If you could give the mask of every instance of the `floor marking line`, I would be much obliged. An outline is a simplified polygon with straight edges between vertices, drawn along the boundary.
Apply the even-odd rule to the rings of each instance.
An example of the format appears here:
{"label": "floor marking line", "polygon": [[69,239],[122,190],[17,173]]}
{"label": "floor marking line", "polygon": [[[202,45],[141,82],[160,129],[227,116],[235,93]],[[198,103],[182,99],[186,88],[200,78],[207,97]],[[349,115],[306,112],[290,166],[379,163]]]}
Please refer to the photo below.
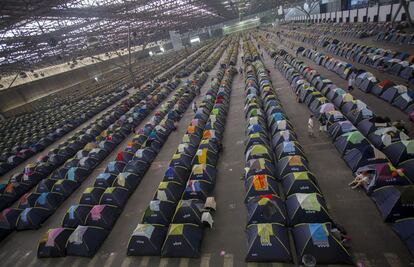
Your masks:
{"label": "floor marking line", "polygon": [[205,253],[207,254],[203,254],[201,258],[200,267],[209,267],[210,265],[211,254],[209,253]]}
{"label": "floor marking line", "polygon": [[132,257],[125,257],[121,265],[121,267],[129,267],[130,263],[131,265]]}
{"label": "floor marking line", "polygon": [[93,267],[95,266],[97,262],[99,257],[97,257],[99,256],[95,254],[95,255],[87,265],[89,267]]}
{"label": "floor marking line", "polygon": [[77,259],[76,259],[74,263],[73,263],[71,267],[77,267],[81,265],[81,259],[79,258]]}
{"label": "floor marking line", "polygon": [[113,253],[110,253],[104,265],[104,267],[110,267],[116,258],[117,254],[116,252],[111,252]]}
{"label": "floor marking line", "polygon": [[167,267],[168,265],[168,263],[169,259],[167,258],[161,258],[159,265],[159,267]]}
{"label": "floor marking line", "polygon": [[224,255],[224,258],[223,267],[233,267],[233,262],[234,258],[233,254],[228,254]]}
{"label": "floor marking line", "polygon": [[31,255],[32,251],[28,251],[26,254],[19,258],[19,260],[15,263],[15,267],[18,267],[24,264],[24,261]]}
{"label": "floor marking line", "polygon": [[187,258],[181,258],[179,263],[179,267],[188,267],[189,265],[189,260],[191,259]]}
{"label": "floor marking line", "polygon": [[149,264],[150,258],[151,257],[146,256],[142,257],[142,258],[141,262],[139,266],[142,267],[147,267]]}
{"label": "floor marking line", "polygon": [[6,257],[9,259],[2,263],[3,264],[5,265],[3,266],[8,266],[8,264],[11,264],[15,258],[20,252],[21,251],[15,251],[14,253],[9,256],[11,257]]}

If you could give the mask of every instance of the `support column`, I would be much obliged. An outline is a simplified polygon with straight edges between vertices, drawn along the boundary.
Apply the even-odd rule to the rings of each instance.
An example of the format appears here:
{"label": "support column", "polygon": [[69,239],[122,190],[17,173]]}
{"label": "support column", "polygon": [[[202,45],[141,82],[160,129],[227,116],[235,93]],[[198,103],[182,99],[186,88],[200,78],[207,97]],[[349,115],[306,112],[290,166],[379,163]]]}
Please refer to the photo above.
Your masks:
{"label": "support column", "polygon": [[404,8],[405,13],[407,17],[408,23],[411,25],[409,26],[413,26],[413,25],[410,12],[409,9],[409,1],[404,0],[400,0],[400,3],[396,12],[393,18],[392,19],[392,23],[394,23],[395,22],[397,17],[401,10],[401,8]]}

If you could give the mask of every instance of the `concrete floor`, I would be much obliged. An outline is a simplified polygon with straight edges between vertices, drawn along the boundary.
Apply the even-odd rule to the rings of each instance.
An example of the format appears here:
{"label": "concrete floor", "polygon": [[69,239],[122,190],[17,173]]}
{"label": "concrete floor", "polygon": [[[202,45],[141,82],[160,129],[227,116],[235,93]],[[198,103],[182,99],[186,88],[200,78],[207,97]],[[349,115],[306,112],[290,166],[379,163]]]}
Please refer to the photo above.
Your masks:
{"label": "concrete floor", "polygon": [[[138,187],[130,198],[112,231],[94,258],[69,257],[53,259],[37,259],[36,254],[38,241],[47,229],[59,226],[64,215],[69,206],[77,202],[83,190],[93,184],[95,177],[115,155],[118,150],[126,145],[128,138],[103,162],[81,186],[56,212],[39,230],[13,233],[0,244],[1,266],[30,267],[37,266],[55,267],[60,266],[97,266],[102,267],[119,266],[123,267],[134,266],[177,266],[181,267],[192,266],[220,266],[229,267],[250,266],[270,266],[274,267],[293,266],[293,264],[270,263],[266,264],[252,263],[245,264],[244,259],[247,247],[245,232],[246,210],[243,202],[245,194],[243,182],[240,178],[243,172],[244,162],[245,119],[243,110],[244,104],[244,80],[238,73],[234,78],[231,95],[231,101],[223,141],[224,149],[219,158],[217,182],[214,193],[217,203],[217,210],[214,216],[214,228],[205,230],[201,251],[203,255],[198,259],[147,257],[126,257],[126,249],[131,233],[140,221],[142,214],[152,197],[175,150],[193,116],[192,110],[188,109],[179,123],[177,132],[172,133]],[[273,85],[298,135],[299,140],[310,162],[311,169],[315,174],[326,199],[333,218],[347,229],[352,238],[352,251],[356,259],[364,262],[364,266],[393,267],[414,265],[414,260],[400,240],[382,220],[373,202],[363,193],[349,189],[347,185],[352,177],[351,172],[341,158],[328,137],[322,134],[310,139],[306,133],[306,122],[310,113],[307,107],[296,103],[294,94],[286,80],[273,66],[271,59],[265,54],[265,64],[271,71]],[[210,78],[215,76],[218,69],[218,64],[211,72],[206,84],[201,89],[202,94],[208,89]],[[236,69],[241,66],[240,54]]]}

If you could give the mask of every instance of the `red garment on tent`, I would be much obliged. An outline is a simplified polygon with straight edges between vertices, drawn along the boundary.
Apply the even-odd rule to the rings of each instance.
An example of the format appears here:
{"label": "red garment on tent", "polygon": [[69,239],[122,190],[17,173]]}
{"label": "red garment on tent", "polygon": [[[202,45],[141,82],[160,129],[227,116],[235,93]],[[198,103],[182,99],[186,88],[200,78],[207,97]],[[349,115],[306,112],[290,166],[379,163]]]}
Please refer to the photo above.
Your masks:
{"label": "red garment on tent", "polygon": [[379,83],[378,84],[379,87],[383,89],[386,89],[394,85],[394,83],[392,81],[388,80],[384,80]]}
{"label": "red garment on tent", "polygon": [[117,157],[117,161],[123,161],[123,154],[121,150],[119,153],[118,151]]}
{"label": "red garment on tent", "polygon": [[263,198],[272,199],[273,197],[273,195],[271,194],[267,194],[263,195],[259,195],[259,198]]}

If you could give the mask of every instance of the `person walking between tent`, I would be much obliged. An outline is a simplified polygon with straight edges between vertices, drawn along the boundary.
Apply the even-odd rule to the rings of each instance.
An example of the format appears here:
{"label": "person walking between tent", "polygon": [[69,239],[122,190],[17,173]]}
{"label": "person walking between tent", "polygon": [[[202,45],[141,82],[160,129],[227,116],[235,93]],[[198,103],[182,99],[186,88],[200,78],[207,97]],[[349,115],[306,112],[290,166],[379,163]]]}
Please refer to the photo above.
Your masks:
{"label": "person walking between tent", "polygon": [[310,137],[314,137],[314,124],[313,115],[310,115],[309,119],[308,120],[308,133]]}
{"label": "person walking between tent", "polygon": [[350,77],[348,81],[348,91],[350,92],[354,89],[353,86],[355,81],[353,77]]}
{"label": "person walking between tent", "polygon": [[192,104],[192,108],[194,112],[195,113],[196,113],[198,108],[197,107],[196,101],[195,100]]}

